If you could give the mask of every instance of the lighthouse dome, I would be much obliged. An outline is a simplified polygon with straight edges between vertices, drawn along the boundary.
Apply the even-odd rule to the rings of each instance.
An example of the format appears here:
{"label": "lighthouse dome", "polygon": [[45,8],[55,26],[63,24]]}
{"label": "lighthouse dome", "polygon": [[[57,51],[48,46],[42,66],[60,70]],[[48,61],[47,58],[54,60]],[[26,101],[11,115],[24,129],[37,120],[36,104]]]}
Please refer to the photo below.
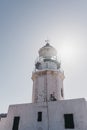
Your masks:
{"label": "lighthouse dome", "polygon": [[48,43],[46,45],[41,48],[40,47],[39,53],[39,57],[44,57],[45,58],[49,57],[53,57],[57,56],[57,52],[55,48],[53,47]]}

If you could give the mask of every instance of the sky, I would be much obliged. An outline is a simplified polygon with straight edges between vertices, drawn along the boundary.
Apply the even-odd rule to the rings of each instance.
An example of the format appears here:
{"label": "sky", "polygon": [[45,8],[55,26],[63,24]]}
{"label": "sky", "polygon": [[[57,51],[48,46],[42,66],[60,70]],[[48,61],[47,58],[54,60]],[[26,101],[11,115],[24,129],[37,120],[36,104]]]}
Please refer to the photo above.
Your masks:
{"label": "sky", "polygon": [[16,1],[10,0],[0,0],[0,113],[7,113],[10,104],[14,104],[31,103],[32,101],[32,87],[33,83],[31,78],[32,76],[32,71],[34,71],[34,67],[35,61],[38,56],[38,50],[47,43],[44,41],[48,39],[51,45],[57,49],[58,53],[58,57],[61,62],[61,67],[64,71],[65,76],[64,83],[64,91],[65,99],[82,98],[87,99],[87,1],[85,0],[14,0]]}

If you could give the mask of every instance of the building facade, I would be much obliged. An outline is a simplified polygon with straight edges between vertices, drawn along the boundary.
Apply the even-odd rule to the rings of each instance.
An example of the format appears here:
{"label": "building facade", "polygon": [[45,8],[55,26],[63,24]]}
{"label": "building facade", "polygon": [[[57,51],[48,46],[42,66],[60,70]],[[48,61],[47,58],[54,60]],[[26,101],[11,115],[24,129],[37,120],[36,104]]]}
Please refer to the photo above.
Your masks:
{"label": "building facade", "polygon": [[61,65],[57,58],[57,52],[55,48],[53,47],[48,43],[46,45],[39,49],[39,56],[35,63],[35,69],[32,73],[33,86],[32,99],[32,103],[25,104],[11,105],[9,107],[7,115],[1,115],[0,122],[0,130],[67,130],[65,129],[72,130],[70,129],[79,130],[87,130],[87,101],[86,103],[85,99],[78,99],[64,100],[64,91],[63,87],[64,73],[62,69],[61,70]]}

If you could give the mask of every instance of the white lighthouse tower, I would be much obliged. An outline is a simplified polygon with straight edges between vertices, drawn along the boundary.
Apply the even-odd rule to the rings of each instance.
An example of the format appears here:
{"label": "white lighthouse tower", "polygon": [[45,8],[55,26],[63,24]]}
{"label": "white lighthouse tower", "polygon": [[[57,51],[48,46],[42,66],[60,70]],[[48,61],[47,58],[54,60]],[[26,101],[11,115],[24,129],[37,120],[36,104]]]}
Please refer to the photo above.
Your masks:
{"label": "white lighthouse tower", "polygon": [[47,42],[47,44],[41,48],[40,48],[39,52],[39,56],[35,63],[35,70],[32,74],[33,85],[32,102],[32,103],[21,104],[11,105],[9,106],[8,113],[6,114],[0,114],[0,130],[87,130],[87,100],[86,102],[84,98],[79,99],[61,100],[64,99],[64,92],[63,87],[64,73],[61,69],[61,65],[58,59],[57,58],[57,52],[55,48],[53,47]]}
{"label": "white lighthouse tower", "polygon": [[61,68],[60,63],[57,58],[57,52],[55,48],[53,47],[48,43],[46,45],[41,48],[40,48],[39,52],[39,56],[37,60],[36,61],[35,66],[35,70],[32,75],[33,83],[33,93],[32,97],[33,103],[38,102],[55,101],[59,100],[64,99],[63,84],[64,74],[62,70],[61,72],[60,66]]}

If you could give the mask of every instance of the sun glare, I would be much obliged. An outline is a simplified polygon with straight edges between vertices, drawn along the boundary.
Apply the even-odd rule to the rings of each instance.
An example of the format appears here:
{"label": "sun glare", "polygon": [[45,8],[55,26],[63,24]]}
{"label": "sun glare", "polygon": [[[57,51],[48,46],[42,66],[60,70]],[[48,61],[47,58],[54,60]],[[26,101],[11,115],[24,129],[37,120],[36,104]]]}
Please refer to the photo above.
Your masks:
{"label": "sun glare", "polygon": [[64,61],[65,62],[72,62],[70,61],[75,60],[76,49],[75,46],[74,46],[70,44],[62,44],[58,50],[58,52],[60,59]]}

